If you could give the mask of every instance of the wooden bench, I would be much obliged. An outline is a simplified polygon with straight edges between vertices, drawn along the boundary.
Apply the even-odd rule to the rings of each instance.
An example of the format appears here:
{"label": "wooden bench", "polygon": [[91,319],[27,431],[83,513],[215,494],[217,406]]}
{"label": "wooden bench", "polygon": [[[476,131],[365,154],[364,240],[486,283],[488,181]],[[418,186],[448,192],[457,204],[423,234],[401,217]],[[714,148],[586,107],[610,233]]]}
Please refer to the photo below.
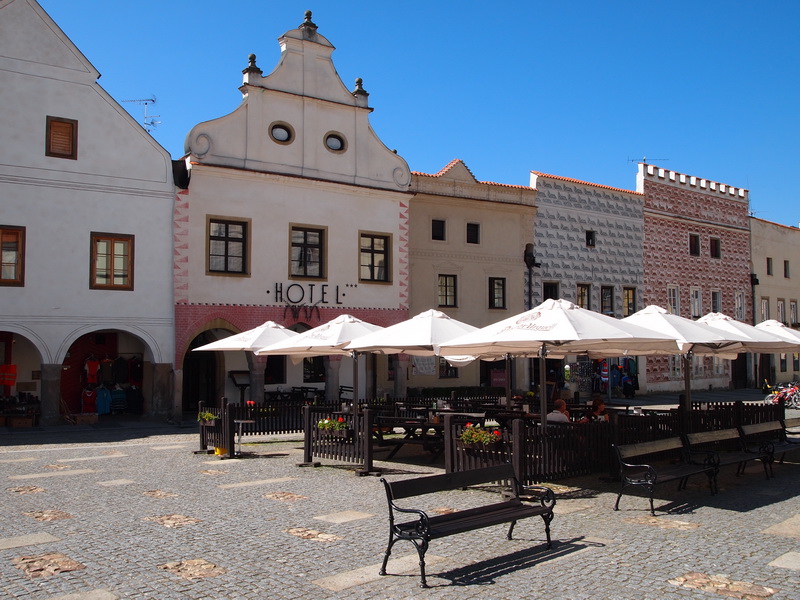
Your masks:
{"label": "wooden bench", "polygon": [[[800,438],[796,434],[787,434],[787,430],[796,427],[800,427],[800,418],[795,418],[783,423],[779,421],[774,421],[743,426],[741,429],[745,444],[754,449],[765,450],[771,454],[770,463],[774,462],[775,458],[780,457],[779,463],[783,464],[785,453],[800,450]],[[772,470],[770,465],[770,475],[772,475]]]}
{"label": "wooden bench", "polygon": [[761,460],[767,479],[771,476],[770,468],[772,454],[767,446],[757,448],[748,445],[745,437],[739,429],[735,428],[725,429],[686,434],[686,442],[690,450],[697,451],[703,450],[716,452],[716,466],[718,471],[720,467],[734,464],[737,465],[737,475],[742,475],[748,462],[752,460]]}
{"label": "wooden bench", "polygon": [[[716,493],[716,475],[717,471],[715,454],[710,452],[695,453],[687,449],[682,439],[678,437],[674,437],[648,442],[614,446],[619,460],[621,485],[614,508],[618,512],[621,497],[627,487],[632,486],[644,487],[648,491],[651,515],[655,516],[653,498],[655,486],[667,482],[677,481],[679,490],[685,489],[689,477],[700,474],[707,475],[712,495]],[[658,455],[663,455],[662,460],[656,460]]]}
{"label": "wooden bench", "polygon": [[[386,575],[386,568],[394,543],[400,540],[407,540],[414,544],[418,552],[422,587],[427,587],[425,568],[425,554],[431,540],[495,525],[510,523],[506,539],[511,539],[516,522],[520,519],[539,515],[544,521],[547,547],[551,547],[550,529],[555,501],[554,493],[549,488],[538,486],[522,486],[516,478],[510,463],[496,466],[459,472],[421,477],[391,482],[381,478],[385,487],[389,508],[389,522],[390,538],[379,575]],[[511,482],[511,490],[505,494],[505,500],[500,502],[440,515],[430,515],[423,510],[412,508],[402,508],[396,504],[398,500],[477,485],[505,481]],[[521,494],[539,499],[539,504],[523,503],[520,499]],[[397,521],[406,515],[413,515],[412,520]]]}

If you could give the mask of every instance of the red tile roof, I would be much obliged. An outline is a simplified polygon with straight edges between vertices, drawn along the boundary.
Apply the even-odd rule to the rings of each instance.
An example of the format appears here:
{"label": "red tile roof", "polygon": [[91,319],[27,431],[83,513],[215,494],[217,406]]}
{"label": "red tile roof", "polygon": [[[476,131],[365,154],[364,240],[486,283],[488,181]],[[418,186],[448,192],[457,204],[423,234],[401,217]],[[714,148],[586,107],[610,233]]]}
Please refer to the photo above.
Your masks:
{"label": "red tile roof", "polygon": [[585,185],[621,192],[643,196],[645,194],[631,190],[622,189],[590,182],[544,173],[536,171],[530,171],[535,175],[547,178],[563,181]]}
{"label": "red tile roof", "polygon": [[[460,159],[454,159],[438,172],[434,174],[430,174],[416,171],[412,171],[413,175],[428,177],[442,177],[457,164],[461,163],[474,178],[475,176],[466,164]],[[488,181],[480,181],[475,178],[476,182],[481,184],[520,189],[533,189],[528,186],[507,184]]]}

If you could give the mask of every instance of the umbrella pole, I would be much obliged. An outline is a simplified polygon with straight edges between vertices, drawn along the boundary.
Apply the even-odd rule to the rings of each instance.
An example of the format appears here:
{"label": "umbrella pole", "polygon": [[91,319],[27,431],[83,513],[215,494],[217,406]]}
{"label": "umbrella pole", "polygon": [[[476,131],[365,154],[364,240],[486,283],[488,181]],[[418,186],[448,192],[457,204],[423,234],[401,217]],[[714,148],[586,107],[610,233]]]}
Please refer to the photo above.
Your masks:
{"label": "umbrella pole", "polygon": [[684,433],[688,433],[688,426],[690,422],[689,415],[691,408],[691,365],[693,352],[690,350],[683,355],[684,376],[685,390],[683,397],[683,401],[678,408],[680,408],[679,413],[683,415],[683,421]]}
{"label": "umbrella pole", "polygon": [[505,358],[505,367],[506,375],[505,379],[506,383],[506,407],[509,411],[511,408],[511,394],[512,396],[511,387],[511,355],[506,353]]}
{"label": "umbrella pole", "polygon": [[359,382],[358,361],[358,357],[359,353],[355,351],[351,354],[353,361],[353,405],[352,412],[358,412],[358,404]]}
{"label": "umbrella pole", "polygon": [[543,342],[539,351],[539,392],[541,424],[542,433],[544,433],[546,429],[547,401],[546,368],[546,355],[547,353],[546,346]]}
{"label": "umbrella pole", "polygon": [[684,379],[685,388],[683,402],[680,407],[684,410],[689,410],[691,407],[691,361],[693,354],[691,350],[684,354],[683,353]]}

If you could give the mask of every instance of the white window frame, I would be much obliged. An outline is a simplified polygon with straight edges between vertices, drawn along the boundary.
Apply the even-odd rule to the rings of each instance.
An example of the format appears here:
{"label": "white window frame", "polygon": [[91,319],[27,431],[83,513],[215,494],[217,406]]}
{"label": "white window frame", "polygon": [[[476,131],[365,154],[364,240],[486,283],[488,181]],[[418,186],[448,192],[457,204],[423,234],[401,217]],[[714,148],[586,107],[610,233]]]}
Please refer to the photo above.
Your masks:
{"label": "white window frame", "polygon": [[679,286],[675,285],[667,285],[667,309],[673,314],[680,315],[680,290]]}

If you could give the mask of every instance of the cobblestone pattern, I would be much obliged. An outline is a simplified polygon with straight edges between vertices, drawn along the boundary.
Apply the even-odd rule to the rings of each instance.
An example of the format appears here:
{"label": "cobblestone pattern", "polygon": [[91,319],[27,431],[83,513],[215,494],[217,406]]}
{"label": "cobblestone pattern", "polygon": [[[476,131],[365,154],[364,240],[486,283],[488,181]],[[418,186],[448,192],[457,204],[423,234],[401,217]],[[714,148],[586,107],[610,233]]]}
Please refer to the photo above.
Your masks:
{"label": "cobblestone pattern", "polygon": [[[300,468],[302,442],[294,439],[246,444],[247,458],[223,461],[204,454],[194,454],[197,435],[164,428],[158,431],[121,431],[116,442],[107,433],[85,432],[81,443],[40,432],[35,443],[25,446],[23,436],[7,437],[0,453],[0,539],[48,534],[60,540],[0,550],[0,597],[46,600],[77,593],[69,598],[240,599],[388,599],[427,598],[679,599],[724,597],[713,591],[713,581],[748,591],[769,589],[773,600],[798,598],[800,567],[782,568],[768,564],[797,550],[800,536],[764,533],[799,515],[800,463],[775,465],[775,478],[767,482],[757,465],[737,479],[728,468],[720,477],[720,493],[712,498],[699,478],[681,493],[666,485],[656,492],[657,519],[650,519],[646,498],[625,496],[619,513],[612,510],[617,484],[592,477],[559,482],[557,513],[552,526],[554,549],[545,550],[540,522],[518,523],[513,541],[505,540],[505,527],[495,527],[434,541],[429,551],[429,590],[419,591],[415,557],[404,574],[376,577],[387,536],[387,510],[383,487],[375,477],[356,477],[354,467],[326,461],[321,468]],[[27,485],[42,484],[43,492],[23,494],[10,475],[48,473],[47,465],[82,457],[94,469],[71,476],[26,481]],[[391,479],[442,471],[411,448],[397,456],[405,461],[377,462]],[[489,491],[467,490],[436,494],[421,503],[433,512],[487,503]],[[35,578],[17,566],[26,557],[55,556],[85,568]],[[40,522],[24,515],[59,510],[73,518]],[[338,576],[344,579],[335,593],[315,582]],[[413,555],[412,545],[399,543],[392,558]],[[121,450],[113,459],[91,461],[105,450]],[[112,486],[100,485],[109,481],[131,482]],[[260,483],[233,487],[220,486],[248,482]],[[212,476],[201,474],[211,469],[222,473]]]}

